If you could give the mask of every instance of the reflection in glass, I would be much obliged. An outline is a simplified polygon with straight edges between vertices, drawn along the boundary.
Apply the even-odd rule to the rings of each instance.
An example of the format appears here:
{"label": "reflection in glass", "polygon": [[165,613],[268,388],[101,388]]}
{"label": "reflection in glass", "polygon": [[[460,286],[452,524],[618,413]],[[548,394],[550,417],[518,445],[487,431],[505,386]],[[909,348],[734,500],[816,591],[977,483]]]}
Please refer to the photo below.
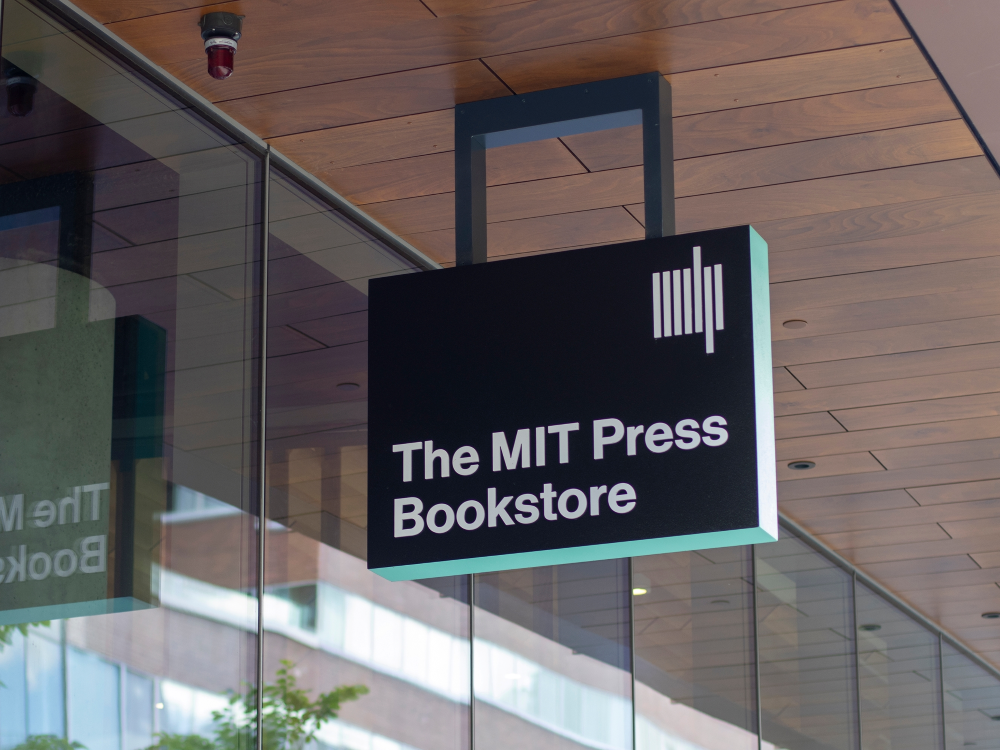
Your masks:
{"label": "reflection in glass", "polygon": [[858,650],[863,750],[892,750],[898,748],[917,750],[940,750],[941,740],[937,637],[859,582],[857,588]]}
{"label": "reflection in glass", "polygon": [[974,747],[978,750],[995,750],[1000,747],[1000,680],[953,647],[944,642],[942,652],[944,690],[946,741],[947,750]]}
{"label": "reflection in glass", "polygon": [[284,660],[292,663],[297,682],[314,697],[342,686],[363,685],[369,692],[342,704],[338,719],[323,723],[316,740],[331,748],[394,750],[461,750],[468,746],[469,682],[468,608],[464,579],[390,583],[367,572],[367,283],[374,276],[413,271],[412,267],[285,178],[273,175],[270,198],[267,458],[268,482],[266,554],[264,673],[271,681]]}
{"label": "reflection in glass", "polygon": [[850,576],[783,530],[779,542],[756,546],[760,670],[760,696],[763,719],[763,738],[778,747],[799,750],[818,747],[854,750],[857,740],[854,644],[853,640],[852,581]]}
{"label": "reflection in glass", "polygon": [[475,590],[474,686],[476,702],[476,750],[498,750],[502,748],[597,747],[624,750],[632,746],[628,560],[614,560],[476,575]]}
{"label": "reflection in glass", "polygon": [[706,750],[757,750],[754,674],[753,628],[750,550],[746,546],[697,552],[683,552],[634,559],[636,666],[636,717],[637,746],[644,750],[663,747],[697,747]]}
{"label": "reflection in glass", "polygon": [[[171,682],[223,699],[226,690],[245,691],[253,679],[256,638],[254,487],[255,327],[260,191],[259,160],[137,75],[25,0],[3,2],[2,68],[16,67],[35,81],[31,111],[11,118],[6,101],[0,102],[0,381],[0,556],[3,560],[0,627],[51,621],[12,636],[0,652],[0,747],[6,750],[46,735],[94,750],[141,750],[171,728],[165,720]],[[176,732],[212,737],[210,708],[205,722],[179,722]]]}

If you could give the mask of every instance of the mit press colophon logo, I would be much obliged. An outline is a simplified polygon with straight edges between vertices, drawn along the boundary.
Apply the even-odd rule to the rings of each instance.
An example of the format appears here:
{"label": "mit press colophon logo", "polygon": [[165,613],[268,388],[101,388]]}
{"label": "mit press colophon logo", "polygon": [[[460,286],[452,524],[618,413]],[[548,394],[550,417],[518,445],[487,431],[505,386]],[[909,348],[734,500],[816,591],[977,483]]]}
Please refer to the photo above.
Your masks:
{"label": "mit press colophon logo", "polygon": [[723,265],[702,266],[701,247],[696,245],[693,249],[693,267],[652,273],[653,339],[704,333],[706,353],[715,353],[714,331],[724,330],[723,295]]}

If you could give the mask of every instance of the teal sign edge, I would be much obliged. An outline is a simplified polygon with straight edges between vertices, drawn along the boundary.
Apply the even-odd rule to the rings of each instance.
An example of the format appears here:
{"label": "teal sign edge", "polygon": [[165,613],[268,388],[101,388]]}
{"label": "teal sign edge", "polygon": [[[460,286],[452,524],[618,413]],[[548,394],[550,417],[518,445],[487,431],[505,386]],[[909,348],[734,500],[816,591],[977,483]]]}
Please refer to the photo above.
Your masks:
{"label": "teal sign edge", "polygon": [[519,553],[371,569],[375,573],[390,581],[399,581],[489,572],[706,549],[774,542],[778,540],[777,486],[775,449],[769,284],[768,246],[765,240],[749,226],[754,352],[755,405],[757,431],[758,527],[716,532]]}
{"label": "teal sign edge", "polygon": [[0,611],[0,625],[6,625],[28,623],[36,623],[53,620],[128,612],[154,608],[157,606],[132,597],[118,597],[118,598],[24,608],[14,610]]}

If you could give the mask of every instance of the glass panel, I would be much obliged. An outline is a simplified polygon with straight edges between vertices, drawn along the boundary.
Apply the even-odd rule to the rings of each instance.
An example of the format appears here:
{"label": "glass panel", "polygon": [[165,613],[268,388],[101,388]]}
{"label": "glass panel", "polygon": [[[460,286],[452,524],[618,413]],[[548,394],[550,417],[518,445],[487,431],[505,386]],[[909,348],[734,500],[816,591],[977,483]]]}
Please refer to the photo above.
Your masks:
{"label": "glass panel", "polygon": [[[158,681],[165,678],[207,695],[195,712],[202,720],[174,730],[218,739],[210,712],[225,705],[225,691],[247,692],[253,680],[256,643],[254,468],[257,278],[261,161],[26,0],[4,0],[0,139],[0,402],[0,629],[10,642],[0,650],[0,747],[6,750],[43,734],[79,743],[89,750],[137,750],[157,743],[156,731],[168,731]],[[45,622],[22,637],[15,626]],[[241,727],[236,743],[248,748],[249,732]]]}
{"label": "glass panel", "polygon": [[23,743],[27,737],[27,680],[25,656],[25,636],[12,626],[0,626],[0,633],[3,637],[0,641],[0,750],[9,750]]}
{"label": "glass panel", "polygon": [[947,750],[974,747],[978,750],[995,750],[1000,747],[1000,680],[945,642],[942,653],[944,685],[946,740]]}
{"label": "glass panel", "polygon": [[857,730],[851,577],[782,529],[780,541],[756,547],[761,704],[763,717],[763,738],[779,747],[794,750],[820,748],[855,749],[857,741]]}
{"label": "glass panel", "polygon": [[857,589],[860,694],[861,698],[862,742],[864,750],[940,750],[941,738],[937,637],[859,582]]}
{"label": "glass panel", "polygon": [[363,686],[344,700],[338,718],[322,722],[315,739],[329,748],[460,750],[468,746],[469,676],[468,609],[464,578],[392,584],[367,572],[367,284],[373,276],[413,271],[409,265],[283,177],[273,175],[270,199],[267,459],[268,477],[267,573],[264,603],[265,675],[273,683],[284,664],[294,663],[294,678],[313,700],[342,686]]}
{"label": "glass panel", "polygon": [[636,649],[636,729],[638,750],[694,746],[706,750],[757,750],[754,672],[753,617],[750,547],[738,547],[635,558],[633,575]]}
{"label": "glass panel", "polygon": [[476,575],[474,681],[476,750],[498,750],[513,747],[531,748],[576,747],[627,749],[632,747],[632,726],[628,576],[627,559],[520,570]]}

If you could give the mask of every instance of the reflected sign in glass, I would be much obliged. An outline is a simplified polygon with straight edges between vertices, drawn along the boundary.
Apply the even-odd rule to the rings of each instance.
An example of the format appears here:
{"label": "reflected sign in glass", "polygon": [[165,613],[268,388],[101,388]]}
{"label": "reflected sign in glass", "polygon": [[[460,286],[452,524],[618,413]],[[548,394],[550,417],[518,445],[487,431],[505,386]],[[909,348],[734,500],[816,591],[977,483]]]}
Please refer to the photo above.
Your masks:
{"label": "reflected sign in glass", "polygon": [[[0,517],[0,625],[123,611],[155,606],[159,514],[165,509],[166,493],[162,462],[166,331],[141,316],[116,317],[115,300],[108,291],[82,273],[88,267],[88,252],[74,254],[83,231],[62,205],[0,217],[0,292],[6,303],[0,309]],[[76,192],[84,183],[71,177],[44,181],[50,195],[59,196],[61,186]]]}
{"label": "reflected sign in glass", "polygon": [[386,578],[399,580],[774,541],[777,531],[767,258],[766,242],[749,226],[375,280],[370,285],[369,567]]}

